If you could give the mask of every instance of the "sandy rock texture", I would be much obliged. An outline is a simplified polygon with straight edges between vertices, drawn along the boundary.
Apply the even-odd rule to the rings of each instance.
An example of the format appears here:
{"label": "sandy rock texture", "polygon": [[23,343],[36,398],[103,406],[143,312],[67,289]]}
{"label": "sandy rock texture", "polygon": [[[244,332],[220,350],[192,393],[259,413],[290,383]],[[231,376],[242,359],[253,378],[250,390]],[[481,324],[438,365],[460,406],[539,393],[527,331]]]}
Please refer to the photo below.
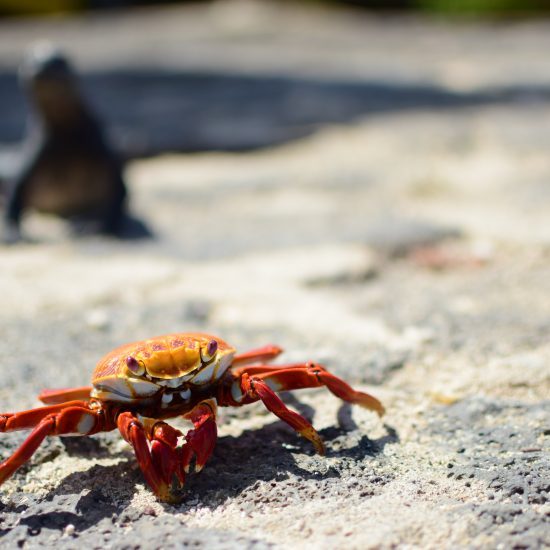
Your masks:
{"label": "sandy rock texture", "polygon": [[[258,405],[221,411],[218,446],[202,474],[189,476],[186,499],[178,506],[159,504],[146,487],[130,449],[115,432],[88,438],[51,438],[2,488],[0,499],[0,544],[7,548],[221,548],[347,548],[495,548],[538,549],[550,547],[550,106],[548,102],[550,29],[547,23],[458,24],[402,18],[370,18],[361,13],[255,2],[220,2],[210,5],[55,20],[0,23],[0,75],[11,87],[17,61],[29,40],[53,37],[73,55],[98,103],[115,91],[97,92],[98,70],[108,83],[126,70],[167,71],[184,90],[192,75],[210,75],[184,96],[170,95],[201,131],[169,134],[169,147],[195,153],[170,153],[130,161],[126,171],[134,213],[148,224],[156,237],[145,241],[119,241],[95,237],[73,239],[62,222],[30,214],[24,230],[34,241],[1,248],[0,409],[13,412],[38,405],[35,396],[42,388],[86,385],[96,360],[118,344],[167,332],[195,329],[219,334],[242,350],[273,341],[287,350],[281,361],[317,360],[354,385],[378,396],[388,409],[385,418],[345,405],[321,389],[284,395],[285,403],[311,419],[327,443],[327,457],[315,456],[310,444]],[[128,112],[118,103],[119,119],[142,124],[140,142],[155,151],[160,135],[184,128],[188,120],[156,113],[156,127],[135,107],[134,82],[116,93],[128,95]],[[7,457],[24,438],[23,432],[0,436],[0,456]],[[5,151],[18,134],[17,121],[4,137]],[[233,74],[231,95],[219,87]]]}

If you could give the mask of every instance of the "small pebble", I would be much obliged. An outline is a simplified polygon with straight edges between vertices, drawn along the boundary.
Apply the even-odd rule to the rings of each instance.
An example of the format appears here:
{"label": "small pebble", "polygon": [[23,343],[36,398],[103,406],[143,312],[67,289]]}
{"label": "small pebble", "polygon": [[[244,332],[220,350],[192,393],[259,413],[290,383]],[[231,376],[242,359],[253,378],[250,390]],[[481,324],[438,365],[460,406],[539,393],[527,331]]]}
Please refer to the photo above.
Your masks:
{"label": "small pebble", "polygon": [[97,309],[92,309],[86,312],[85,321],[89,328],[102,331],[107,329],[109,326],[109,318],[108,313],[105,309],[101,308],[95,308]]}

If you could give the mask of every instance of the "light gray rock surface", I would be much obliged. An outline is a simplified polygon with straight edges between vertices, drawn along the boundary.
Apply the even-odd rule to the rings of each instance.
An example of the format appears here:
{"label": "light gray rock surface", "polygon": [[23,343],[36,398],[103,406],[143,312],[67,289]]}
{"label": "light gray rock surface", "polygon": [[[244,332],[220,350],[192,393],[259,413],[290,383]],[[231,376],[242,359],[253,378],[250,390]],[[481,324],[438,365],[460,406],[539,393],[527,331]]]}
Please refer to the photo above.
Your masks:
{"label": "light gray rock surface", "polygon": [[[259,406],[221,411],[219,444],[202,474],[189,478],[187,499],[179,506],[159,505],[148,490],[129,448],[115,432],[90,438],[51,439],[3,486],[0,501],[0,543],[7,548],[500,548],[545,548],[550,546],[550,184],[549,27],[547,23],[473,24],[365,17],[354,13],[246,2],[70,19],[1,23],[0,62],[9,76],[30,39],[55,37],[84,71],[158,65],[183,75],[197,71],[285,79],[304,95],[286,97],[289,119],[259,107],[256,120],[241,109],[242,127],[225,107],[227,132],[223,138],[215,104],[201,117],[213,138],[198,138],[196,148],[253,137],[262,148],[253,151],[165,155],[131,162],[126,169],[134,209],[157,235],[151,242],[120,242],[98,238],[70,240],[62,223],[35,215],[25,220],[25,230],[38,242],[2,248],[0,331],[1,410],[12,411],[33,407],[40,389],[87,384],[96,360],[119,343],[177,330],[203,330],[219,334],[242,350],[272,341],[286,348],[285,361],[316,359],[350,382],[379,396],[388,410],[382,422],[369,412],[344,406],[323,390],[296,392],[285,401],[312,420],[327,442],[327,457],[314,456],[311,446]],[[323,93],[330,88],[329,106],[351,98],[346,91],[324,86],[344,80],[358,85],[354,97],[361,98],[370,83],[383,81],[401,93],[377,111],[370,96],[346,117],[324,117]],[[293,133],[293,122],[310,101],[319,101],[304,132]],[[8,456],[25,435],[19,432],[0,436],[0,456]],[[412,85],[437,90],[414,101]],[[468,101],[438,103],[438,98],[466,94]],[[187,123],[172,118],[163,121],[167,128]],[[295,83],[323,81],[315,90]],[[235,89],[251,92],[242,81]]]}

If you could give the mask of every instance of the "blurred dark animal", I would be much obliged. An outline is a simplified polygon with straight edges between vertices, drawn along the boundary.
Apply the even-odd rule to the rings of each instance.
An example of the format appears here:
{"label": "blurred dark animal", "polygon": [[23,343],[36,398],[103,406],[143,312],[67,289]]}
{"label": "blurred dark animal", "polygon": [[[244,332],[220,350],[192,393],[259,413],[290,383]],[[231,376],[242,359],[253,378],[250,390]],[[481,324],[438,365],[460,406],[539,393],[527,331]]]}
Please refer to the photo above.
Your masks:
{"label": "blurred dark animal", "polygon": [[123,180],[121,164],[104,137],[99,122],[85,101],[78,87],[76,76],[66,58],[58,51],[47,45],[42,45],[34,48],[21,67],[20,74],[22,84],[29,96],[35,115],[32,119],[28,135],[24,143],[21,164],[12,180],[4,184],[6,196],[4,240],[14,242],[21,238],[21,218],[25,211],[34,210],[59,216],[69,220],[74,230],[83,233],[97,232],[120,235],[127,230],[129,218],[126,214],[126,187]]}

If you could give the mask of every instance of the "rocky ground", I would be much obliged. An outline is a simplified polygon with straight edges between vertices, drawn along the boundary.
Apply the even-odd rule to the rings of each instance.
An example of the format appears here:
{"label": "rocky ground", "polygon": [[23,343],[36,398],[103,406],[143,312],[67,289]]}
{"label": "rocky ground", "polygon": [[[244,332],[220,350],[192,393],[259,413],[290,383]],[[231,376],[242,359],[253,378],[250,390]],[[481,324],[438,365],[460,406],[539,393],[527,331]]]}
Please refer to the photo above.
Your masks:
{"label": "rocky ground", "polygon": [[[129,448],[115,432],[90,438],[52,438],[1,488],[0,539],[5,548],[440,548],[546,548],[550,546],[550,184],[549,27],[547,23],[483,24],[364,17],[360,14],[245,2],[204,6],[34,22],[3,22],[0,31],[0,61],[8,84],[23,49],[32,39],[53,37],[73,54],[94,89],[94,72],[159,67],[184,79],[197,74],[212,76],[188,96],[203,132],[193,142],[193,132],[171,134],[170,147],[197,151],[205,148],[254,150],[162,155],[130,162],[126,168],[134,212],[154,231],[154,240],[123,242],[100,238],[70,239],[63,223],[34,215],[25,219],[25,231],[35,242],[2,248],[0,331],[1,408],[9,412],[38,405],[35,396],[43,387],[84,385],[99,357],[120,343],[176,330],[202,330],[218,334],[243,350],[271,341],[285,347],[284,361],[319,360],[351,383],[380,397],[388,411],[382,421],[370,412],[347,406],[320,389],[286,395],[287,404],[313,420],[328,445],[325,459],[259,405],[221,411],[219,444],[203,473],[189,477],[186,499],[178,506],[158,504],[148,490]],[[0,456],[8,456],[25,435],[19,432],[0,437]],[[234,75],[234,95],[228,99],[219,90],[220,76]],[[157,143],[158,129],[143,124],[144,143]],[[169,133],[186,123],[170,117],[163,122]],[[274,96],[268,84],[286,83]],[[252,93],[249,80],[262,84]]]}

